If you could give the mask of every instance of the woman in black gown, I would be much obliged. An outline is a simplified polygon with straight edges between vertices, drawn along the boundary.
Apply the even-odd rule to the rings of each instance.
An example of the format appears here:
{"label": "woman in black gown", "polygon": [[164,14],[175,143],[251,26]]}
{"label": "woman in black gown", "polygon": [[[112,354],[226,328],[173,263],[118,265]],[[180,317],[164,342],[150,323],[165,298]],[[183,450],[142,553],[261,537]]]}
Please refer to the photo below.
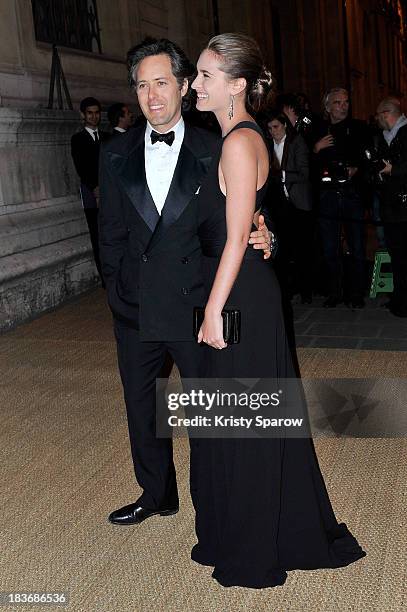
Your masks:
{"label": "woman in black gown", "polygon": [[[204,274],[208,297],[204,319],[198,340],[207,343],[208,377],[288,379],[295,377],[284,328],[279,287],[272,266],[263,259],[263,252],[247,248],[253,215],[261,207],[269,170],[269,160],[266,146],[260,129],[246,109],[258,110],[262,99],[271,88],[271,75],[264,68],[259,48],[253,39],[241,34],[223,34],[213,38],[201,55],[198,64],[198,75],[192,86],[197,91],[197,110],[214,112],[222,130],[223,140],[198,196]],[[201,461],[196,517],[197,542],[192,551],[192,559],[202,564],[214,566],[213,577],[224,586],[235,585],[258,588],[282,585],[287,578],[287,570],[342,567],[366,555],[344,524],[338,524],[332,509],[316,457],[312,440],[308,437],[300,439],[281,438],[267,439],[208,439],[200,441]],[[226,347],[223,337],[221,312],[223,308],[235,308],[241,311],[241,342]]]}

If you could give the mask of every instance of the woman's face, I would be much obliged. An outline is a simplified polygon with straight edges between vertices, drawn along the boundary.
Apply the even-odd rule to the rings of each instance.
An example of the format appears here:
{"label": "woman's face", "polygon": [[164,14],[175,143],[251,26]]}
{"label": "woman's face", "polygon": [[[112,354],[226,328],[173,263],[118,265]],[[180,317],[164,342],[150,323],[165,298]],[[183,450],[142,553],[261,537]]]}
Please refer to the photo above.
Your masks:
{"label": "woman's face", "polygon": [[286,133],[286,129],[285,125],[278,120],[276,119],[271,120],[273,121],[268,122],[268,124],[267,124],[269,132],[271,136],[276,142],[280,142],[284,137]]}
{"label": "woman's face", "polygon": [[219,69],[220,63],[217,57],[212,51],[204,50],[200,56],[197,65],[198,74],[191,86],[197,93],[197,109],[200,111],[210,111],[215,112],[225,110],[230,105],[231,83],[227,78],[225,73]]}

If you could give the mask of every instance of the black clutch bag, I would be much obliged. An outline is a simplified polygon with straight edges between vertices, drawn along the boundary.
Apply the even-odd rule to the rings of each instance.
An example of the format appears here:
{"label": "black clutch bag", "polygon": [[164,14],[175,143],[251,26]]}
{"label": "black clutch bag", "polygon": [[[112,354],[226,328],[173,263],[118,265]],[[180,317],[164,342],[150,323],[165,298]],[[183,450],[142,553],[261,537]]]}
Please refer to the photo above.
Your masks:
{"label": "black clutch bag", "polygon": [[[230,344],[236,344],[240,342],[241,320],[241,314],[239,310],[223,310],[221,314],[223,319],[223,334],[225,343]],[[205,309],[201,307],[195,307],[193,313],[193,333],[196,340],[198,339],[198,334],[204,319]]]}

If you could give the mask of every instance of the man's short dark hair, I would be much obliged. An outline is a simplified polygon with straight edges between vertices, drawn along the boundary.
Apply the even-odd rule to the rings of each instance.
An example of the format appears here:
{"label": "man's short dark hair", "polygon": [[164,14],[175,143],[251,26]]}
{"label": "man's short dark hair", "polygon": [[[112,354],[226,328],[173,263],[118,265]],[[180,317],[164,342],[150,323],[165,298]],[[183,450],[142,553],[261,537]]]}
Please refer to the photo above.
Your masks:
{"label": "man's short dark hair", "polygon": [[139,44],[130,49],[127,54],[127,60],[129,71],[129,82],[132,87],[136,84],[135,74],[138,66],[142,60],[150,56],[163,55],[167,55],[171,62],[172,72],[177,81],[180,88],[181,88],[186,78],[190,84],[196,70],[187,57],[183,50],[176,44],[166,38],[158,39],[148,37]]}
{"label": "man's short dark hair", "polygon": [[124,109],[127,105],[124,103],[120,103],[120,102],[112,105],[108,108],[107,112],[107,116],[110,123],[113,128],[117,126],[119,122],[120,118],[124,116]]}
{"label": "man's short dark hair", "polygon": [[267,113],[265,124],[268,130],[268,125],[271,121],[276,120],[280,122],[281,124],[285,126],[287,135],[292,135],[295,131],[288,117],[283,112],[275,111]]}
{"label": "man's short dark hair", "polygon": [[293,93],[285,93],[277,96],[276,103],[276,107],[279,113],[284,111],[284,107],[291,107],[297,115],[300,115],[301,111],[300,105],[297,96]]}
{"label": "man's short dark hair", "polygon": [[80,111],[85,114],[86,109],[91,106],[98,106],[98,107],[101,112],[101,105],[99,101],[95,98],[93,97],[85,97],[80,103]]}

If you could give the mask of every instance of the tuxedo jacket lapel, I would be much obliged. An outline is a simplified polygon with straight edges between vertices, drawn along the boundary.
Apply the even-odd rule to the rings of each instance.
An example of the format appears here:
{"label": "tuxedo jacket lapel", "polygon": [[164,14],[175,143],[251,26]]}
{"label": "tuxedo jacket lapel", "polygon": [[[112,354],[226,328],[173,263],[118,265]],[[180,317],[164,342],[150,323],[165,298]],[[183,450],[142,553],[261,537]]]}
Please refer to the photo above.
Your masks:
{"label": "tuxedo jacket lapel", "polygon": [[281,170],[286,170],[288,154],[291,138],[287,135],[285,140],[284,143],[282,159],[281,164]]}
{"label": "tuxedo jacket lapel", "polygon": [[200,143],[196,141],[193,130],[186,123],[184,141],[181,147],[177,163],[167,197],[162,211],[160,220],[149,244],[148,250],[152,249],[162,238],[171,226],[177,221],[196,193],[209,167],[212,157],[208,155],[207,151],[200,152],[199,147]]}
{"label": "tuxedo jacket lapel", "polygon": [[116,172],[119,179],[130,200],[139,214],[152,232],[153,232],[160,218],[147,184],[145,169],[144,138],[144,129],[142,129],[132,148],[127,155],[111,152],[108,153],[113,168]]}
{"label": "tuxedo jacket lapel", "polygon": [[86,137],[91,144],[95,145],[99,145],[99,142],[96,141],[94,137],[94,136],[91,135],[88,130],[84,129],[84,134],[85,132]]}
{"label": "tuxedo jacket lapel", "polygon": [[162,238],[168,230],[179,218],[196,193],[211,163],[213,151],[209,149],[208,144],[203,141],[201,133],[194,128],[186,124],[184,139],[180,151],[177,163],[161,216],[159,215],[148,187],[146,179],[144,145],[145,127],[136,128],[132,131],[135,135],[125,144],[126,148],[112,144],[112,150],[107,150],[106,154],[109,158],[112,169],[131,202],[152,233],[152,237],[149,244],[149,249],[153,248]]}

